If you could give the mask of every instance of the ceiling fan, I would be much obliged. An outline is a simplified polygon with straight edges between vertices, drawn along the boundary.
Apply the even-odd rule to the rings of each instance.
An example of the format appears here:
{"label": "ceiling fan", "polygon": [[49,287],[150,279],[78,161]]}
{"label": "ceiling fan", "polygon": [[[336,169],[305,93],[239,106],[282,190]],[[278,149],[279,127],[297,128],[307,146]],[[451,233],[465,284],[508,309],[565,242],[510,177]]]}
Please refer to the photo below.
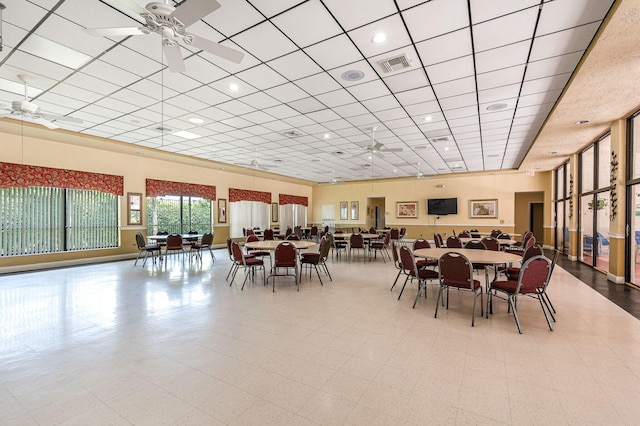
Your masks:
{"label": "ceiling fan", "polygon": [[244,57],[244,53],[213,41],[187,32],[188,27],[222,6],[217,0],[188,0],[176,8],[165,2],[150,2],[143,8],[134,0],[116,0],[124,6],[140,15],[145,20],[145,24],[139,27],[102,28],[84,29],[87,33],[97,36],[113,36],[144,35],[154,33],[162,36],[163,51],[171,72],[184,72],[186,69],[179,44],[179,41],[235,63],[240,63]]}
{"label": "ceiling fan", "polygon": [[29,121],[46,127],[50,129],[58,129],[59,127],[51,121],[62,121],[79,124],[83,123],[82,120],[71,117],[44,113],[40,110],[38,104],[28,101],[28,85],[32,80],[31,76],[23,75],[18,75],[18,77],[24,84],[24,99],[13,101],[11,105],[7,105],[3,108],[4,112],[0,112],[0,117],[21,116]]}
{"label": "ceiling fan", "polygon": [[374,126],[366,130],[371,130],[371,144],[363,148],[369,152],[383,159],[383,153],[394,152],[401,152],[403,148],[384,148],[384,144],[380,142],[375,142],[375,130],[378,128]]}
{"label": "ceiling fan", "polygon": [[234,163],[232,164],[237,165],[254,169],[267,170],[269,170],[269,167],[265,165],[258,161],[257,156],[257,152],[256,150],[255,158],[251,161],[248,163]]}
{"label": "ceiling fan", "polygon": [[342,184],[346,183],[340,179],[342,179],[342,177],[340,176],[335,177],[335,170],[332,170],[332,178],[330,182],[329,183],[333,185]]}

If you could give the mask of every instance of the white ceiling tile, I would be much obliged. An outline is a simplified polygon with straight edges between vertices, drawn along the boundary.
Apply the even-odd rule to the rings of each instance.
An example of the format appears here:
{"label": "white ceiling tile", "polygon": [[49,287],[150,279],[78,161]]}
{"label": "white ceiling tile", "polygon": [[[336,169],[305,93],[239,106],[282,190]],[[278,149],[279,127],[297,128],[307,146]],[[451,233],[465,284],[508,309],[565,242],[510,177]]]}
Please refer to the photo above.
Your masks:
{"label": "white ceiling tile", "polygon": [[362,101],[363,105],[371,111],[373,112],[385,110],[399,107],[399,104],[394,96],[389,95],[367,100]]}
{"label": "white ceiling tile", "polygon": [[532,62],[528,64],[525,77],[526,80],[552,76],[553,75],[573,72],[582,57],[583,51],[573,53]]}
{"label": "white ceiling tile", "polygon": [[288,9],[293,7],[298,4],[302,2],[301,0],[276,0],[278,1],[270,0],[251,0],[251,4],[256,8],[263,14],[268,18],[272,17],[277,14],[281,13]]}
{"label": "white ceiling tile", "polygon": [[73,22],[56,15],[53,15],[42,24],[38,29],[36,33],[45,38],[91,56],[96,56],[107,50],[113,43],[105,38],[88,36],[86,32],[82,31],[82,27]]}
{"label": "white ceiling tile", "polygon": [[289,53],[297,49],[295,45],[288,39],[270,22],[264,22],[243,32],[233,37],[233,41],[238,44],[241,48],[251,51],[253,55],[264,62]]}
{"label": "white ceiling tile", "polygon": [[268,63],[269,66],[289,80],[295,80],[322,72],[322,69],[307,56],[304,52],[297,50],[297,51],[273,60]]}
{"label": "white ceiling tile", "polygon": [[415,69],[417,70],[410,71],[400,74],[395,74],[384,78],[384,81],[393,93],[405,92],[408,91],[429,86],[426,75],[423,69]]}
{"label": "white ceiling tile", "polygon": [[232,100],[218,105],[217,104],[217,108],[235,115],[240,115],[248,113],[254,111],[252,107],[237,100]]}
{"label": "white ceiling tile", "polygon": [[468,78],[463,78],[433,85],[433,89],[435,93],[439,98],[443,98],[461,95],[464,94],[474,92],[476,88],[475,85],[475,77],[466,77]]}
{"label": "white ceiling tile", "polygon": [[258,92],[239,98],[240,101],[249,105],[258,110],[264,109],[276,105],[280,103],[280,102],[267,94],[262,92]]}
{"label": "white ceiling tile", "polygon": [[236,74],[237,77],[255,87],[261,90],[263,90],[286,83],[286,79],[265,65],[259,65],[259,66],[251,68]]}
{"label": "white ceiling tile", "polygon": [[431,87],[425,87],[401,92],[395,94],[398,99],[402,104],[407,106],[410,105],[421,103],[428,101],[435,100],[435,95]]}
{"label": "white ceiling tile", "polygon": [[130,89],[125,88],[110,95],[110,99],[111,98],[134,105],[135,105],[139,108],[144,108],[157,102],[157,100],[143,94],[137,92]]}
{"label": "white ceiling tile", "polygon": [[97,78],[103,79],[119,86],[126,86],[140,79],[140,76],[125,70],[125,69],[115,66],[101,60],[97,60],[83,68],[83,72]]}
{"label": "white ceiling tile", "polygon": [[312,112],[321,110],[327,107],[312,97],[306,97],[308,98],[301,99],[294,101],[289,102],[288,105],[292,108],[303,114],[308,114]]}
{"label": "white ceiling tile", "polygon": [[[234,76],[230,76],[222,79],[217,80],[209,84],[209,86],[230,97],[236,98],[243,97],[250,94],[254,93],[259,90],[250,84],[246,82],[240,80]],[[237,85],[237,90],[234,91],[229,88],[233,84]]]}
{"label": "white ceiling tile", "polygon": [[278,27],[290,37],[292,41],[300,47],[305,47],[340,34],[342,31],[340,27],[319,0],[311,0],[285,12],[272,19],[271,22]]}
{"label": "white ceiling tile", "polygon": [[482,105],[483,109],[497,101],[504,102],[513,105],[521,89],[521,83],[498,87],[492,89],[488,89],[478,92],[478,97],[479,101]]}
{"label": "white ceiling tile", "polygon": [[525,41],[523,42],[517,43],[482,52],[477,53],[475,57],[476,63],[476,72],[483,73],[514,66],[524,64],[526,63],[531,43],[530,41]]}
{"label": "white ceiling tile", "polygon": [[66,96],[71,99],[75,99],[80,100],[86,103],[91,103],[103,97],[101,94],[82,88],[66,83],[61,83],[51,89],[51,92]]}
{"label": "white ceiling tile", "polygon": [[524,75],[525,67],[523,64],[518,66],[512,67],[486,73],[477,74],[478,90],[483,90],[522,82]]}
{"label": "white ceiling tile", "polygon": [[207,86],[201,86],[189,91],[185,94],[209,105],[215,105],[231,100],[231,97],[219,91]]}
{"label": "white ceiling tile", "polygon": [[351,117],[360,115],[368,113],[367,109],[359,103],[355,103],[351,104],[348,104],[341,106],[334,107],[333,110],[338,114],[343,117]]}
{"label": "white ceiling tile", "polygon": [[385,96],[390,94],[389,89],[382,82],[378,80],[373,81],[349,87],[347,89],[355,98],[361,101],[377,97]]}
{"label": "white ceiling tile", "polygon": [[106,53],[101,57],[101,61],[106,62],[119,68],[133,73],[141,77],[145,77],[153,74],[161,70],[161,64],[134,51],[125,47],[119,46]]}
{"label": "white ceiling tile", "polygon": [[397,12],[393,0],[351,0],[347,2],[340,0],[325,0],[323,1],[345,30],[349,30],[390,15]]}
{"label": "white ceiling tile", "polygon": [[18,49],[13,51],[13,55],[10,56],[3,65],[4,66],[14,67],[18,70],[23,70],[22,74],[26,74],[35,77],[39,79],[43,78],[48,79],[62,80],[70,75],[72,71],[71,69],[27,53]]}
{"label": "white ceiling tile", "polygon": [[314,120],[319,123],[323,123],[328,121],[332,121],[340,118],[336,113],[329,109],[325,109],[309,113],[307,115],[310,119]]}
{"label": "white ceiling tile", "polygon": [[433,86],[445,82],[471,76],[474,74],[474,64],[472,55],[441,63],[425,67],[429,80]]}
{"label": "white ceiling tile", "polygon": [[405,21],[414,42],[418,42],[460,29],[469,26],[468,12],[466,0],[449,0],[445,2],[441,1],[431,1],[402,12]]}
{"label": "white ceiling tile", "polygon": [[481,51],[488,50],[505,45],[515,43],[533,38],[538,10],[537,8],[529,8],[522,11],[493,19],[473,26],[473,31],[474,47],[477,52]]}
{"label": "white ceiling tile", "polygon": [[527,81],[523,83],[521,94],[525,95],[561,89],[565,86],[569,79],[571,75],[569,74],[563,74],[550,77]]}
{"label": "white ceiling tile", "polygon": [[90,88],[90,90],[101,94],[105,96],[118,90],[120,86],[108,81],[94,77],[85,73],[79,72],[80,73],[75,73],[65,80],[70,84],[82,88]]}
{"label": "white ceiling tile", "polygon": [[346,35],[341,35],[322,42],[304,49],[306,53],[322,67],[327,70],[355,62],[363,59],[361,55],[353,44]]}
{"label": "white ceiling tile", "polygon": [[263,16],[247,2],[243,1],[225,1],[221,2],[222,6],[214,12],[204,18],[203,21],[209,24],[219,32],[229,37],[255,25],[264,20]]}
{"label": "white ceiling tile", "polygon": [[201,83],[206,84],[223,78],[228,77],[229,73],[216,66],[199,56],[193,56],[185,59],[185,66],[187,70],[187,75]]}
{"label": "white ceiling tile", "polygon": [[288,83],[283,85],[266,90],[265,93],[278,100],[284,103],[290,102],[299,99],[301,99],[309,95],[292,83]]}
{"label": "white ceiling tile", "polygon": [[611,6],[610,2],[598,0],[565,0],[557,1],[545,2],[541,15],[540,21],[538,25],[537,33],[542,35],[593,22],[602,20],[605,15]]}
{"label": "white ceiling tile", "polygon": [[315,95],[332,91],[342,88],[328,73],[321,73],[295,81],[296,85],[311,95]]}
{"label": "white ceiling tile", "polygon": [[343,89],[333,91],[321,94],[315,96],[318,100],[328,107],[333,108],[338,106],[352,104],[355,100],[353,96],[347,91]]}
{"label": "white ceiling tile", "polygon": [[468,93],[460,95],[447,98],[440,99],[440,106],[443,111],[462,108],[462,107],[475,106],[477,105],[477,97],[476,93]]}
{"label": "white ceiling tile", "polygon": [[574,52],[583,51],[587,48],[599,26],[599,22],[588,24],[571,30],[567,30],[538,37],[534,39],[530,60],[533,61]]}
{"label": "white ceiling tile", "polygon": [[424,65],[430,65],[473,54],[471,39],[471,33],[469,27],[456,31],[426,40],[416,44],[419,55]]}
{"label": "white ceiling tile", "polygon": [[287,105],[278,105],[276,106],[270,107],[263,110],[265,112],[270,115],[274,116],[274,117],[279,119],[283,119],[297,115],[299,115],[297,111]]}
{"label": "white ceiling tile", "polygon": [[[411,45],[411,40],[404,26],[400,14],[395,14],[380,20],[353,30],[348,33],[355,44],[366,57],[378,56],[387,52],[393,51]],[[382,43],[373,43],[372,38],[379,33],[385,34],[387,40]]]}
{"label": "white ceiling tile", "polygon": [[[332,69],[328,71],[330,75],[332,75],[335,80],[345,87],[361,84],[378,79],[378,75],[367,61],[363,60],[360,61]],[[344,78],[345,72],[349,75],[354,71],[359,71],[365,75],[359,80],[349,80]]]}

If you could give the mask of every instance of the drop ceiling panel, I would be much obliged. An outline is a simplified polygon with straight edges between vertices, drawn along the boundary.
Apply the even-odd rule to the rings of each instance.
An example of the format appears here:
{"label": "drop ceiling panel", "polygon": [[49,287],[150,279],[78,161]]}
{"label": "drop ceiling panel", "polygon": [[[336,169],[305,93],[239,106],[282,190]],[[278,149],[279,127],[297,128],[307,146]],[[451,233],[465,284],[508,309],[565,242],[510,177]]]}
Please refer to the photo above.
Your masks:
{"label": "drop ceiling panel", "polygon": [[543,7],[540,22],[538,25],[538,34],[543,35],[594,22],[600,21],[607,12],[611,5],[610,2],[597,0],[566,0],[558,2],[556,1],[546,2]]}
{"label": "drop ceiling panel", "polygon": [[240,1],[225,1],[223,6],[204,18],[203,21],[211,26],[221,33],[228,37],[245,30],[263,21],[264,17],[252,6],[248,2]]}
{"label": "drop ceiling panel", "polygon": [[519,12],[506,15],[474,25],[473,29],[474,47],[477,51],[485,51],[502,46],[519,42],[533,38],[538,10],[537,8],[530,8]]}
{"label": "drop ceiling panel", "polygon": [[290,37],[292,41],[300,47],[305,47],[340,34],[342,32],[340,27],[319,0],[312,0],[301,4],[279,15],[271,20],[274,25],[279,28]]}
{"label": "drop ceiling panel", "polygon": [[298,50],[287,55],[280,57],[269,62],[268,65],[281,75],[290,80],[295,80],[319,73],[323,70],[307,56],[303,51]]}
{"label": "drop ceiling panel", "polygon": [[329,92],[342,88],[329,74],[325,73],[321,73],[315,75],[300,79],[295,81],[295,84],[303,90],[312,95],[317,95],[323,93]]}
{"label": "drop ceiling panel", "polygon": [[462,29],[417,43],[417,49],[424,65],[430,65],[451,60],[457,58],[473,54],[471,39],[471,33],[469,27]]}
{"label": "drop ceiling panel", "polygon": [[472,20],[474,24],[499,17],[508,14],[528,8],[533,8],[537,9],[540,2],[540,0],[520,0],[515,2],[511,0],[493,0],[489,3],[477,2],[471,2],[471,12]]}
{"label": "drop ceiling panel", "polygon": [[[377,56],[384,53],[411,45],[411,40],[403,25],[401,16],[397,13],[388,17],[356,29],[349,32],[349,35],[365,57]],[[373,43],[373,37],[380,33],[385,34],[386,40],[381,43]]]}
{"label": "drop ceiling panel", "polygon": [[393,2],[388,0],[351,0],[347,2],[340,0],[325,0],[324,2],[343,28],[348,31],[352,29],[383,18],[397,12]]}
{"label": "drop ceiling panel", "polygon": [[425,2],[421,5],[405,11],[402,14],[409,30],[413,37],[413,42],[418,42],[457,30],[469,26],[468,12],[466,0],[450,0],[446,2],[438,1]]}
{"label": "drop ceiling panel", "polygon": [[406,73],[392,75],[388,77],[384,77],[384,81],[392,92],[395,93],[404,92],[424,87],[429,85],[426,75],[423,69],[414,69],[416,70],[404,72]]}
{"label": "drop ceiling panel", "polygon": [[527,62],[531,41],[526,41],[477,53],[475,58],[476,60],[476,71],[479,73],[483,73],[492,71],[524,64]]}
{"label": "drop ceiling panel", "polygon": [[285,78],[265,65],[260,65],[247,70],[246,70],[236,74],[237,77],[258,89],[263,90],[268,89],[268,88],[281,85],[287,82]]}
{"label": "drop ceiling panel", "polygon": [[326,70],[342,66],[361,60],[362,56],[346,35],[340,35],[304,49],[307,54],[318,64]]}
{"label": "drop ceiling panel", "polygon": [[233,37],[233,41],[238,44],[241,48],[251,51],[255,57],[264,62],[289,53],[290,53],[298,48],[287,38],[270,22],[264,22]]}
{"label": "drop ceiling panel", "polygon": [[599,26],[599,22],[588,24],[583,26],[538,37],[534,39],[530,60],[533,61],[574,52],[583,51],[587,48]]}

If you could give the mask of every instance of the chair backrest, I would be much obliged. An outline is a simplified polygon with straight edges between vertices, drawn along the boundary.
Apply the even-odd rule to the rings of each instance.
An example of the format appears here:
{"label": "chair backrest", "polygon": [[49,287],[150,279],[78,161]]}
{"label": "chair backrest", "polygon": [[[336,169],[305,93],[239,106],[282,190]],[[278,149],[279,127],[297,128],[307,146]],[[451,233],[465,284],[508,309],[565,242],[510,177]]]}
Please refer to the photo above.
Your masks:
{"label": "chair backrest", "polygon": [[245,241],[246,243],[251,242],[259,241],[259,237],[254,234],[248,234]]}
{"label": "chair backrest", "polygon": [[419,276],[414,254],[408,247],[404,245],[400,247],[400,267],[406,272],[414,275]]}
{"label": "chair backrest", "polygon": [[392,228],[389,233],[391,237],[391,239],[395,240],[399,239],[399,229],[395,228]]}
{"label": "chair backrest", "polygon": [[286,241],[279,243],[276,247],[274,255],[274,267],[294,267],[297,261],[296,248],[292,243]]}
{"label": "chair backrest", "polygon": [[487,248],[483,241],[479,240],[470,240],[465,244],[464,248],[469,249],[473,249],[486,250]]}
{"label": "chair backrest", "polygon": [[333,234],[329,232],[328,234],[327,232],[325,236],[328,241],[330,246],[333,247],[335,246],[335,239]]}
{"label": "chair backrest", "polygon": [[268,228],[269,229],[265,229],[264,234],[264,240],[274,240],[274,232],[272,229]]}
{"label": "chair backrest", "polygon": [[313,236],[317,236],[318,234],[318,227],[315,225],[311,227],[310,231],[310,235]]}
{"label": "chair backrest", "polygon": [[372,234],[376,234],[377,233],[375,228],[373,227],[371,227],[368,231],[368,233]]}
{"label": "chair backrest", "polygon": [[254,231],[251,229],[246,229],[245,232],[245,236],[248,236],[255,235]]}
{"label": "chair backrest", "polygon": [[522,241],[522,245],[524,246],[527,242],[533,235],[534,234],[530,231],[528,230],[523,234]]}
{"label": "chair backrest", "polygon": [[544,255],[543,248],[539,245],[534,245],[529,247],[528,247],[523,254],[522,262],[523,264],[529,259],[535,256],[537,256]]}
{"label": "chair backrest", "polygon": [[447,237],[447,239],[446,244],[447,248],[462,248],[462,243],[460,239],[454,235]]}
{"label": "chair backrest", "polygon": [[226,242],[230,259],[231,260],[233,261],[234,259],[233,251],[232,250],[232,245],[233,241],[229,236],[226,240]]}
{"label": "chair backrest", "polygon": [[439,267],[440,279],[441,284],[454,283],[463,284],[467,284],[470,289],[474,289],[473,266],[466,256],[455,252],[447,252],[441,256],[438,262]]}
{"label": "chair backrest", "polygon": [[137,247],[140,249],[145,247],[146,245],[145,239],[142,233],[138,232],[135,235]]}
{"label": "chair backrest", "polygon": [[327,225],[325,225],[324,230],[325,234],[329,233],[329,226]]}
{"label": "chair backrest", "polygon": [[206,246],[211,246],[213,242],[214,238],[214,234],[210,232],[205,232],[207,233],[204,233],[201,239],[201,245]]}
{"label": "chair backrest", "polygon": [[472,236],[470,232],[466,230],[464,230],[457,236],[460,238],[472,238]]}
{"label": "chair backrest", "polygon": [[320,241],[320,251],[319,249],[321,261],[324,262],[328,257],[331,246],[329,242],[326,237],[322,237]]}
{"label": "chair backrest", "polygon": [[350,237],[350,247],[353,248],[364,248],[364,239],[362,235],[360,234],[352,234]]}
{"label": "chair backrest", "polygon": [[291,227],[287,227],[285,234],[285,237],[289,236],[293,231]]}
{"label": "chair backrest", "polygon": [[510,234],[502,233],[497,236],[497,239],[511,239],[511,238]]}
{"label": "chair backrest", "polygon": [[294,229],[293,233],[300,238],[302,237],[302,230],[301,226],[297,225],[299,226],[295,226]]}
{"label": "chair backrest", "polygon": [[241,249],[239,243],[235,241],[231,241],[231,246],[232,260],[239,264],[244,265],[245,263],[244,264],[245,259]]}
{"label": "chair backrest", "polygon": [[388,232],[385,234],[384,241],[385,246],[389,246],[391,240],[391,236],[390,232]]}
{"label": "chair backrest", "polygon": [[549,272],[550,276],[549,278],[551,278],[553,271],[557,263],[560,256],[561,252],[560,250],[555,250],[555,253],[552,261],[550,273]]}
{"label": "chair backrest", "polygon": [[171,234],[167,236],[166,245],[168,249],[175,249],[182,248],[183,244],[183,240],[181,236],[177,234]]}
{"label": "chair backrest", "polygon": [[536,238],[533,236],[531,236],[527,241],[524,247],[525,250],[530,247],[536,244]]}
{"label": "chair backrest", "polygon": [[503,233],[502,232],[500,229],[495,229],[491,231],[490,236],[496,238]]}
{"label": "chair backrest", "polygon": [[285,240],[289,240],[300,241],[300,237],[298,235],[294,234],[289,234],[285,239]]}
{"label": "chair backrest", "polygon": [[395,241],[392,241],[391,244],[392,251],[394,263],[396,267],[396,268],[401,269],[401,264],[399,258],[398,251],[399,249]]}
{"label": "chair backrest", "polygon": [[419,238],[415,240],[413,246],[413,250],[428,248],[431,248],[430,244],[427,239],[421,238]]}
{"label": "chair backrest", "polygon": [[498,240],[494,237],[486,237],[481,240],[485,245],[488,250],[499,251],[500,249],[500,244]]}
{"label": "chair backrest", "polygon": [[532,294],[537,292],[539,288],[544,288],[547,286],[550,275],[552,261],[542,255],[540,256],[535,256],[529,259],[522,265],[518,279],[518,283],[516,289],[516,294]]}
{"label": "chair backrest", "polygon": [[406,233],[406,227],[401,227],[399,232],[399,236],[401,240],[402,239],[405,237]]}
{"label": "chair backrest", "polygon": [[444,242],[441,234],[439,233],[434,233],[434,242],[436,247],[439,248],[444,246]]}

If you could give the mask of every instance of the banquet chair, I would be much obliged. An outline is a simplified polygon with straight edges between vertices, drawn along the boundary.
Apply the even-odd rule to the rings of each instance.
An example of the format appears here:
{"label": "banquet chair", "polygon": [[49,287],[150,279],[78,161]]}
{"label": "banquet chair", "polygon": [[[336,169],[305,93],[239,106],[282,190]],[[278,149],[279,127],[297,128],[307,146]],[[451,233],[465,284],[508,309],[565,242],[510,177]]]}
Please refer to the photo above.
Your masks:
{"label": "banquet chair", "polygon": [[381,252],[381,256],[384,263],[386,263],[385,256],[391,261],[391,258],[388,251],[391,239],[391,234],[387,231],[383,240],[376,240],[372,241],[369,245],[369,250],[374,252],[374,259],[376,259],[377,251]]}
{"label": "banquet chair", "polygon": [[[414,241],[413,248],[414,251],[420,249],[426,249],[431,248],[429,241],[423,238],[419,238]],[[436,267],[438,263],[437,259],[424,259],[423,267],[431,266]]]}
{"label": "banquet chair", "polygon": [[274,240],[274,232],[272,229],[268,228],[264,230],[264,233],[263,237],[265,241],[269,241]]}
{"label": "banquet chair", "polygon": [[522,247],[518,247],[514,249],[508,248],[504,252],[515,254],[523,255],[526,250],[530,247],[536,244],[536,238],[533,236],[531,236]]}
{"label": "banquet chair", "polygon": [[334,234],[330,233],[327,233],[327,238],[330,244],[331,250],[335,255],[335,257],[337,260],[340,254],[340,251],[344,251],[345,255],[348,255],[347,250],[347,245],[346,241],[342,240],[336,240]]}
{"label": "banquet chair", "polygon": [[[272,292],[275,292],[275,276],[293,276],[298,290],[299,292],[298,269],[297,251],[295,245],[287,241],[283,241],[276,247],[273,260],[272,271],[266,279],[268,285],[269,278],[273,278],[273,285]],[[277,271],[282,268],[285,268],[285,273],[281,274]],[[292,268],[295,270],[293,275],[287,272]]]}
{"label": "banquet chair", "polygon": [[367,261],[366,260],[364,240],[363,236],[360,234],[353,234],[350,236],[349,245],[349,253],[348,257],[350,262],[352,258],[353,257],[351,253],[353,249],[358,249],[362,250],[362,251],[365,263]]}
{"label": "banquet chair", "polygon": [[[184,236],[186,237],[183,237],[183,245],[185,246],[189,246],[189,250],[191,250],[191,246],[199,241],[197,237],[188,236]],[[197,235],[198,233],[197,231],[191,230],[186,234],[191,235]]]}
{"label": "banquet chair", "polygon": [[[391,241],[391,250],[393,257],[394,266],[398,269],[398,273],[390,290],[391,292],[396,284],[400,276],[404,271],[399,255],[399,245],[395,241]],[[426,259],[416,259],[416,263],[419,269],[423,269],[426,265]]]}
{"label": "banquet chair", "polygon": [[144,252],[143,268],[146,263],[147,257],[151,254],[154,265],[156,262],[156,256],[160,255],[161,248],[159,244],[151,243],[147,244],[145,239],[142,233],[138,232],[135,235],[137,247],[139,251],[134,263],[134,268],[137,264],[137,261]]}
{"label": "banquet chair", "polygon": [[419,269],[413,252],[407,246],[400,246],[400,263],[406,276],[404,284],[398,297],[399,301],[409,279],[413,280],[415,277],[418,281],[418,290],[413,305],[414,309],[421,291],[424,288],[425,299],[427,296],[427,285],[429,280],[437,280],[439,276],[438,272],[427,269]]}
{"label": "banquet chair", "polygon": [[[487,315],[492,312],[492,308],[493,298],[496,297],[507,301],[512,312],[519,332],[522,335],[522,331],[517,310],[518,300],[519,296],[526,296],[538,299],[550,331],[554,331],[543,301],[544,294],[549,281],[551,269],[551,261],[547,258],[543,256],[534,256],[526,261],[523,265],[521,269],[517,280],[499,281],[494,281],[489,287],[487,307]],[[503,296],[497,295],[502,292]]]}
{"label": "banquet chair", "polygon": [[449,248],[462,248],[462,243],[460,239],[454,235],[452,235],[447,238],[446,243],[446,247]]}
{"label": "banquet chair", "polygon": [[190,253],[194,254],[202,261],[201,251],[205,249],[209,250],[212,260],[215,261],[215,256],[212,250],[212,246],[214,238],[214,233],[208,232],[204,234],[199,242],[192,243],[191,246]]}
{"label": "banquet chair", "polygon": [[557,312],[556,311],[554,306],[551,301],[546,290],[547,290],[550,281],[555,267],[561,254],[561,250],[555,250],[554,256],[551,265],[549,275],[549,281],[545,287],[538,290],[546,307],[551,317],[554,322],[556,321],[553,314]]}
{"label": "banquet chair", "polygon": [[288,226],[285,232],[285,238],[292,234],[293,232],[292,228]]}
{"label": "banquet chair", "polygon": [[182,252],[184,257],[185,251],[183,243],[183,240],[181,236],[177,234],[170,234],[167,238],[166,242],[165,253],[167,256],[171,252]]}
{"label": "banquet chair", "polygon": [[434,242],[436,247],[439,248],[444,247],[444,243],[442,235],[439,233],[434,233]]}
{"label": "banquet chair", "polygon": [[391,240],[395,240],[393,241],[399,240],[399,229],[397,228],[393,228],[390,230]]}
{"label": "banquet chair", "polygon": [[473,272],[473,266],[466,256],[453,252],[447,252],[439,258],[440,287],[436,304],[436,308],[434,318],[437,318],[440,297],[444,298],[444,292],[447,291],[446,300],[446,308],[449,309],[449,291],[452,287],[459,290],[465,290],[474,293],[474,300],[471,326],[475,326],[475,314],[478,295],[481,299],[481,315],[483,315],[483,301],[482,296],[483,290],[480,282],[474,279]]}
{"label": "banquet chair", "polygon": [[309,238],[312,240],[317,241],[318,239],[318,235],[319,229],[318,231],[318,226],[314,225],[313,225],[310,230]]}
{"label": "banquet chair", "polygon": [[[523,255],[521,263],[522,265],[529,259],[535,256],[539,256],[544,255],[543,248],[539,245],[533,245],[526,249]],[[504,272],[508,280],[517,280],[522,267],[507,267]]]}
{"label": "banquet chair", "polygon": [[330,246],[329,241],[324,237],[320,240],[318,252],[306,252],[301,254],[300,259],[300,280],[301,280],[303,271],[306,266],[309,270],[309,277],[311,277],[311,266],[314,267],[322,286],[323,284],[318,268],[319,265],[324,269],[324,273],[332,280],[331,276],[328,270],[326,263],[329,254]]}
{"label": "banquet chair", "polygon": [[230,287],[233,283],[237,273],[241,266],[245,271],[245,278],[242,285],[241,290],[243,290],[249,275],[252,275],[255,279],[255,269],[262,269],[263,277],[263,284],[266,284],[265,277],[265,269],[263,260],[252,257],[247,257],[242,251],[238,242],[232,241],[231,245],[232,251],[236,265],[230,284]]}
{"label": "banquet chair", "polygon": [[291,241],[291,240],[296,241],[300,241],[300,237],[296,234],[290,234],[284,239]]}
{"label": "banquet chair", "polygon": [[[487,250],[485,243],[480,240],[469,240],[464,246],[465,250],[466,249]],[[488,265],[484,263],[472,263],[474,271],[483,271],[485,274],[485,280],[488,286]]]}
{"label": "banquet chair", "polygon": [[[270,251],[265,251],[257,249],[252,249],[245,247],[246,249],[246,254],[249,254],[256,258],[260,258],[264,260],[265,256],[266,257],[270,259],[271,255]],[[253,234],[246,236],[245,244],[246,246],[246,243],[260,241],[259,237],[254,234]]]}
{"label": "banquet chair", "polygon": [[[227,281],[232,274],[232,272],[233,272],[237,269],[239,265],[235,262],[235,258],[233,252],[232,245],[234,241],[229,237],[228,237],[226,241],[229,257],[231,262],[231,266],[226,278]],[[245,259],[246,258],[251,258],[255,256],[244,254]]]}
{"label": "banquet chair", "polygon": [[466,230],[464,230],[457,236],[460,238],[472,238],[472,236],[470,232]]}

